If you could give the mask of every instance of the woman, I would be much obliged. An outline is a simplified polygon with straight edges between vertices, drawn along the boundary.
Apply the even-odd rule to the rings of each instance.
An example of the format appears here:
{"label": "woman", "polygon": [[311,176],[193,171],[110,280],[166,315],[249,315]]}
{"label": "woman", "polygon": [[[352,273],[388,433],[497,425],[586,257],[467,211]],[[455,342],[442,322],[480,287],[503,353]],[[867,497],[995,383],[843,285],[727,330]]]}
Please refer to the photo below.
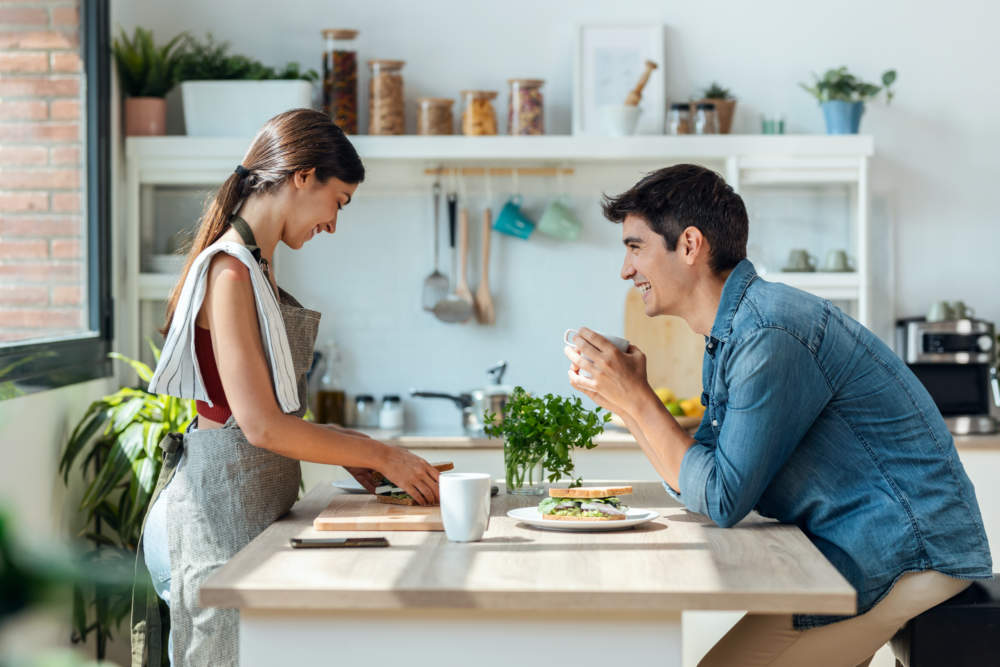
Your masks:
{"label": "woman", "polygon": [[[197,593],[204,580],[293,505],[300,485],[300,460],[342,465],[371,492],[376,470],[423,503],[437,502],[437,471],[421,458],[350,430],[303,421],[306,406],[305,373],[310,364],[320,316],[280,289],[269,268],[278,240],[295,250],[323,231],[335,233],[339,211],[350,203],[365,170],[352,144],[324,113],[299,108],[273,117],[258,134],[242,162],[220,188],[203,217],[181,277],[168,302],[163,351],[148,390],[197,400],[198,416],[186,433],[164,438],[164,463],[140,542],[139,557],[147,563],[155,591],[170,606],[171,628],[169,655],[176,665],[237,665],[237,611],[200,608]],[[133,665],[159,664],[162,648],[156,599],[149,595],[133,608]]]}

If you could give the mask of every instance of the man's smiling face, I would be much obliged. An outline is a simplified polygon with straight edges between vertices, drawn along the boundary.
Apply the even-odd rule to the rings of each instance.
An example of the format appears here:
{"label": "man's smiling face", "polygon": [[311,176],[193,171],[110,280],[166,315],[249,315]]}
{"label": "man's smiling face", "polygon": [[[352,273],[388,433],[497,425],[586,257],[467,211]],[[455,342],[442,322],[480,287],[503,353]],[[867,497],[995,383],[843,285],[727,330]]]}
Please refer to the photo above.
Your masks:
{"label": "man's smiling face", "polygon": [[690,268],[677,251],[667,250],[665,239],[654,231],[642,217],[631,214],[624,219],[622,226],[622,238],[625,249],[625,257],[621,273],[622,279],[632,281],[640,289],[645,307],[645,315],[650,316],[679,314],[678,305],[687,297]]}

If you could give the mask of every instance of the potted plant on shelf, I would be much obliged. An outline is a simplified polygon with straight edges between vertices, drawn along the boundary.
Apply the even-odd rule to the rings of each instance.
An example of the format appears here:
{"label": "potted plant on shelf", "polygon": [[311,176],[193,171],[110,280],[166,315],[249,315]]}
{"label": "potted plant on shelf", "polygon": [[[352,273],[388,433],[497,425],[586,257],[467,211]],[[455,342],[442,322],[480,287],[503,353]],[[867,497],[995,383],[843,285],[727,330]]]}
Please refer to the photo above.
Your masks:
{"label": "potted plant on shelf", "polygon": [[697,104],[704,103],[712,103],[715,107],[718,130],[719,134],[729,134],[731,127],[737,101],[731,94],[729,89],[721,87],[718,83],[713,81],[709,87],[704,90],[702,99],[691,102],[691,116],[694,117]]}
{"label": "potted plant on shelf", "polygon": [[886,94],[886,103],[890,104],[894,94],[891,87],[896,78],[896,70],[886,70],[881,77],[882,86],[865,82],[848,72],[846,66],[827,70],[821,78],[814,75],[814,85],[798,84],[805,90],[814,96],[822,107],[828,134],[858,134],[865,101],[874,99],[884,87]]}
{"label": "potted plant on shelf", "polygon": [[229,42],[216,42],[209,33],[204,40],[190,39],[179,66],[186,133],[192,136],[253,136],[268,119],[286,110],[313,106],[313,84],[319,77],[315,70],[302,71],[297,63],[288,63],[283,70],[276,70],[246,56],[229,53]]}
{"label": "potted plant on shelf", "polygon": [[122,28],[120,36],[112,42],[112,53],[117,66],[120,83],[126,97],[124,111],[126,136],[153,136],[165,134],[166,103],[164,98],[177,82],[177,68],[184,49],[184,34],[177,35],[163,46],[156,48],[152,31],[136,27],[131,40]]}
{"label": "potted plant on shelf", "polygon": [[[162,465],[161,438],[171,432],[183,432],[195,415],[195,401],[150,393],[142,388],[125,387],[92,403],[72,432],[60,461],[59,470],[66,484],[75,465],[79,469],[87,485],[79,507],[85,523],[80,535],[93,545],[82,559],[110,568],[132,572],[142,523]],[[131,601],[130,588],[77,584],[74,593],[74,642],[84,642],[92,631],[96,634],[98,658],[103,658],[106,642],[129,614]],[[150,381],[153,371],[145,364],[112,352],[111,357],[129,364],[137,373],[144,387]],[[155,357],[159,359],[159,350],[150,342]]]}
{"label": "potted plant on shelf", "polygon": [[544,493],[544,481],[555,482],[566,477],[572,480],[571,486],[580,486],[580,478],[573,479],[574,466],[571,454],[574,448],[590,449],[596,446],[592,439],[602,432],[611,415],[600,408],[589,410],[583,407],[580,397],[568,398],[550,394],[541,397],[533,396],[517,385],[504,409],[502,418],[491,412],[484,413],[485,432],[490,438],[504,438],[504,459],[507,493],[537,495]]}

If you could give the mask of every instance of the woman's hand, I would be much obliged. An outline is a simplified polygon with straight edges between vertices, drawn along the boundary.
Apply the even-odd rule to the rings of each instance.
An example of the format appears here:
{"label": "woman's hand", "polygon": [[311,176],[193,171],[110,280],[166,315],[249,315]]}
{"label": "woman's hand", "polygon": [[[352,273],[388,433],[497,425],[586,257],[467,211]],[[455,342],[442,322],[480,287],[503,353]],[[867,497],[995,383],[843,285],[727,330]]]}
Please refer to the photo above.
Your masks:
{"label": "woman's hand", "polygon": [[382,475],[374,470],[368,468],[354,467],[350,467],[344,466],[345,470],[356,480],[370,493],[374,494],[377,487],[381,482]]}
{"label": "woman's hand", "polygon": [[387,479],[410,495],[421,505],[435,504],[439,502],[439,492],[438,483],[439,471],[423,459],[400,447],[386,445],[384,456],[376,468]]}
{"label": "woman's hand", "polygon": [[[563,351],[572,364],[568,374],[571,385],[589,397],[600,406],[626,419],[635,411],[636,399],[643,390],[649,389],[646,373],[646,356],[633,344],[624,352],[619,351],[613,344],[602,336],[586,328],[580,328],[573,340],[576,347],[567,345]],[[591,374],[589,378],[580,374],[581,370]]]}

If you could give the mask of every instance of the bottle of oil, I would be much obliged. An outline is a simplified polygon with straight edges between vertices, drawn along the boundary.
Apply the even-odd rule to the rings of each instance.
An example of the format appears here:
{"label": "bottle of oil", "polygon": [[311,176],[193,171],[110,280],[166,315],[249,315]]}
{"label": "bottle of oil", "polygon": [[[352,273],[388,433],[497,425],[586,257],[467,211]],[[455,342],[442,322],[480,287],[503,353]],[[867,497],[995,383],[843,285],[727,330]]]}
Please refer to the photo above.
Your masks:
{"label": "bottle of oil", "polygon": [[341,425],[345,424],[346,395],[343,389],[342,379],[340,373],[340,365],[341,359],[338,346],[331,338],[324,347],[325,366],[319,382],[316,401],[316,417],[317,423],[331,423]]}

